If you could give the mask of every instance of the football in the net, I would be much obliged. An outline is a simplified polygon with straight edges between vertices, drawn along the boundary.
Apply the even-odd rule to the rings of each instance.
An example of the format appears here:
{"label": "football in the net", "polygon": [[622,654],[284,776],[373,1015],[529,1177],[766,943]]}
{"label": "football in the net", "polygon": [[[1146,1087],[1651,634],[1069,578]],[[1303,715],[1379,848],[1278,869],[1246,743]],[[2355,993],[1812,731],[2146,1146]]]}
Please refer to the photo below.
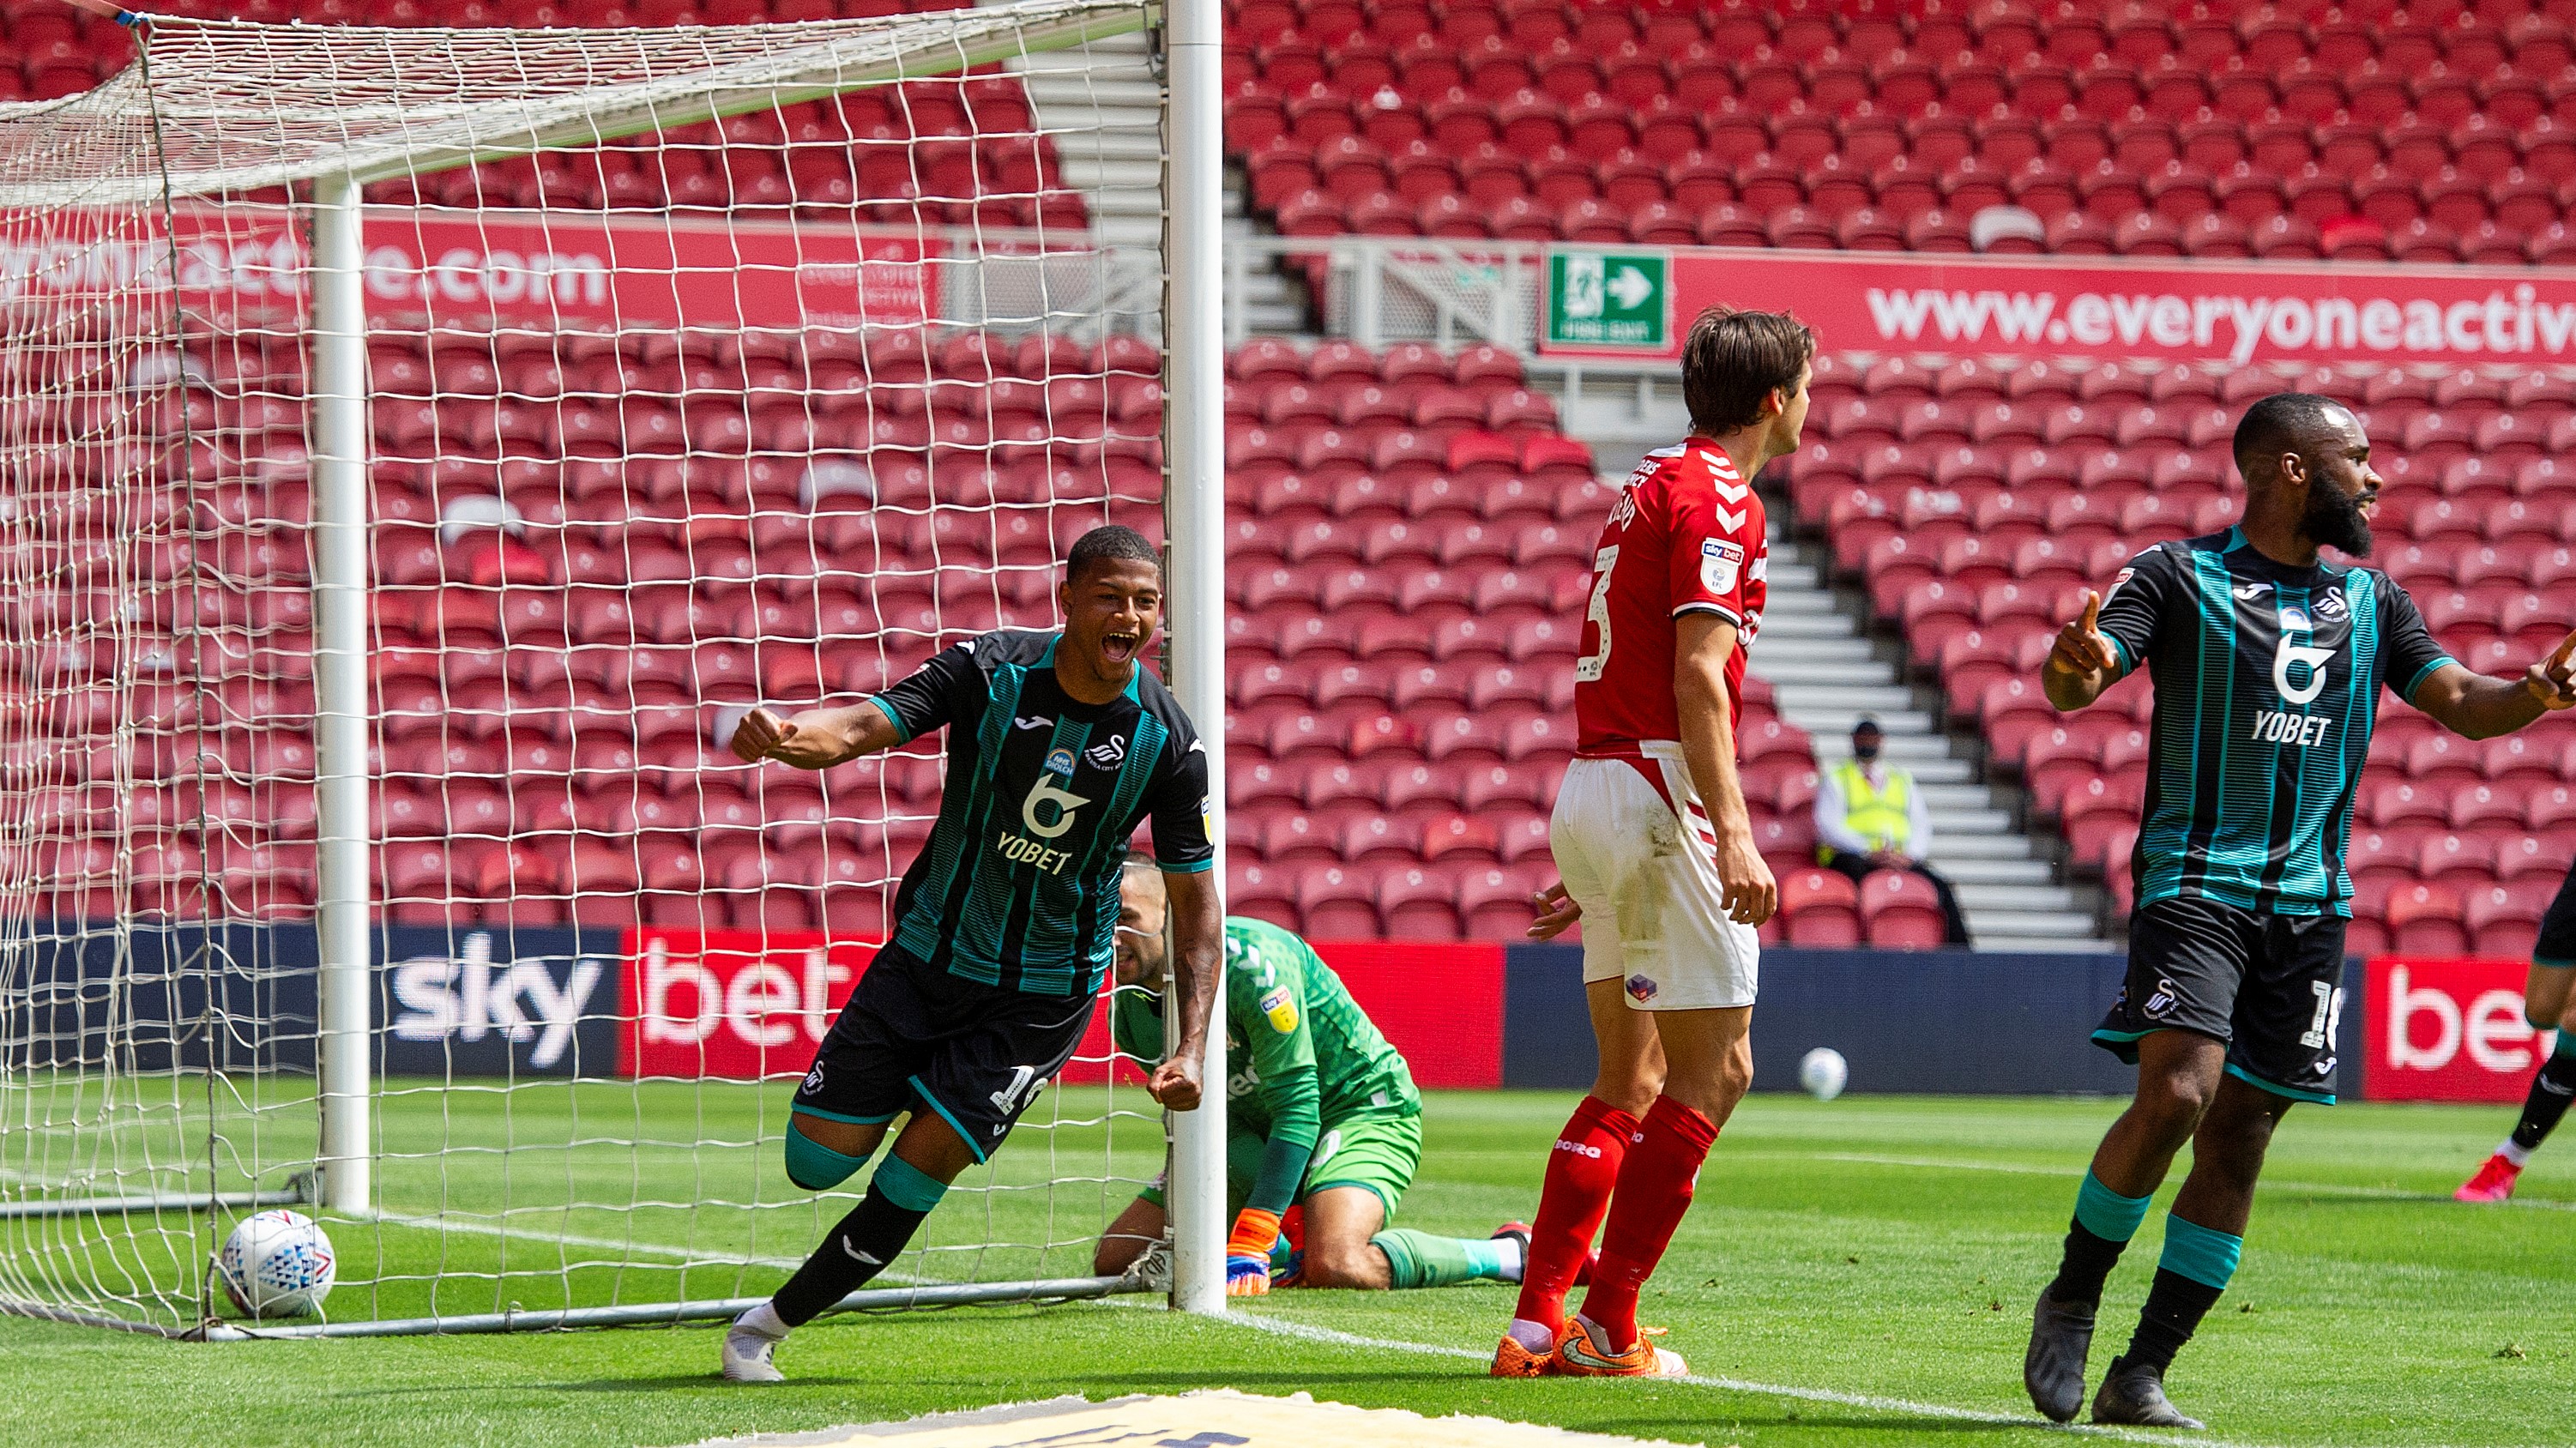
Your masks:
{"label": "football in the net", "polygon": [[219,1277],[235,1306],[252,1317],[281,1317],[317,1313],[335,1282],[335,1256],[328,1235],[310,1218],[288,1209],[262,1211],[238,1223],[218,1254]]}
{"label": "football in the net", "polygon": [[1800,1084],[1810,1095],[1821,1101],[1831,1101],[1843,1091],[1848,1079],[1848,1066],[1844,1057],[1832,1048],[1820,1047],[1809,1051],[1801,1061],[1799,1072]]}

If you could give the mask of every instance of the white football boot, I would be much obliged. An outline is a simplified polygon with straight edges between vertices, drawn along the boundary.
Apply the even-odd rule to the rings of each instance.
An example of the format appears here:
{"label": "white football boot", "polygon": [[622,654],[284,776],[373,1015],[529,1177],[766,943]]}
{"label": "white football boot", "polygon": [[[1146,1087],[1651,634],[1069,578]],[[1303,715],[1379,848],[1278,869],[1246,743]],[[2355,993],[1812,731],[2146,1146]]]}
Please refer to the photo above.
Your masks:
{"label": "white football boot", "polygon": [[751,1323],[756,1316],[775,1320],[765,1303],[735,1320],[725,1333],[722,1345],[722,1377],[727,1381],[741,1383],[776,1383],[785,1380],[772,1361],[773,1351],[784,1335],[774,1335]]}

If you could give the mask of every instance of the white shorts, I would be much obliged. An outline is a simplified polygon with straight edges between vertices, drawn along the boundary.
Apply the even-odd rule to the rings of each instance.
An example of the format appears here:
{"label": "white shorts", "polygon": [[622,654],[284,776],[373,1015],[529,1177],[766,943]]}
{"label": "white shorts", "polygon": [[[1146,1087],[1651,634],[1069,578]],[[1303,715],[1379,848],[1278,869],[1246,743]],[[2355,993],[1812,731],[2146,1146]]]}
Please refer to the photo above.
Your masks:
{"label": "white shorts", "polygon": [[[1755,928],[1727,918],[1714,861],[1714,830],[1692,786],[1676,743],[1648,742],[1642,760],[1575,758],[1561,786],[1550,827],[1551,847],[1563,884],[1583,911],[1584,981],[1624,979],[1630,1007],[1647,1011],[1748,1007],[1756,1002],[1760,945]],[[1664,785],[1660,792],[1645,771],[1654,771]]]}

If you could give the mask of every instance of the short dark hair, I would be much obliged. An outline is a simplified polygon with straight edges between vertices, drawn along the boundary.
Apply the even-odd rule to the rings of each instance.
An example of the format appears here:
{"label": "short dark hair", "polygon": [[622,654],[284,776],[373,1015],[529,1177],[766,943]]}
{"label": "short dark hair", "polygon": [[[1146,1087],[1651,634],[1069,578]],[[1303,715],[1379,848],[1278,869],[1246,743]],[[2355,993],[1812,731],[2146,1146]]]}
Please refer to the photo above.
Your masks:
{"label": "short dark hair", "polygon": [[2248,460],[2276,459],[2289,452],[2311,455],[2324,440],[2329,429],[2341,421],[2332,414],[2353,415],[2344,405],[2323,395],[2285,391],[2262,398],[2247,408],[2232,437],[2232,456],[2249,482],[2256,480],[2254,470],[2247,466]]}
{"label": "short dark hair", "polygon": [[1090,529],[1074,543],[1066,558],[1066,582],[1079,582],[1091,565],[1119,561],[1134,561],[1154,565],[1159,572],[1161,561],[1158,551],[1144,536],[1132,528],[1113,524]]}
{"label": "short dark hair", "polygon": [[1683,394],[1695,433],[1715,436],[1737,431],[1761,419],[1764,400],[1775,390],[1793,390],[1816,350],[1813,332],[1788,313],[1739,310],[1719,305],[1703,311],[1692,323],[1682,346]]}

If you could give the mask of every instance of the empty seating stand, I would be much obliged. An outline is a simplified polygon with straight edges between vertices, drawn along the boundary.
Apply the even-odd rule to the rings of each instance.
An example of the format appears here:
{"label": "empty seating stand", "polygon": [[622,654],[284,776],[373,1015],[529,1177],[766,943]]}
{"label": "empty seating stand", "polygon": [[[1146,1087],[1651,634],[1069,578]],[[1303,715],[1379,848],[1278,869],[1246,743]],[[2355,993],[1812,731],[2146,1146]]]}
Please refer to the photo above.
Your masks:
{"label": "empty seating stand", "polygon": [[1998,0],[1972,6],[1568,3],[1561,0],[1236,0],[1229,7],[1227,136],[1261,208],[1290,236],[1341,233],[1956,252],[1976,247],[1978,213],[2014,207],[2014,224],[1984,229],[1993,251],[2569,263],[2576,249],[2563,218],[2576,194],[2576,8],[2506,0],[2294,5]]}

